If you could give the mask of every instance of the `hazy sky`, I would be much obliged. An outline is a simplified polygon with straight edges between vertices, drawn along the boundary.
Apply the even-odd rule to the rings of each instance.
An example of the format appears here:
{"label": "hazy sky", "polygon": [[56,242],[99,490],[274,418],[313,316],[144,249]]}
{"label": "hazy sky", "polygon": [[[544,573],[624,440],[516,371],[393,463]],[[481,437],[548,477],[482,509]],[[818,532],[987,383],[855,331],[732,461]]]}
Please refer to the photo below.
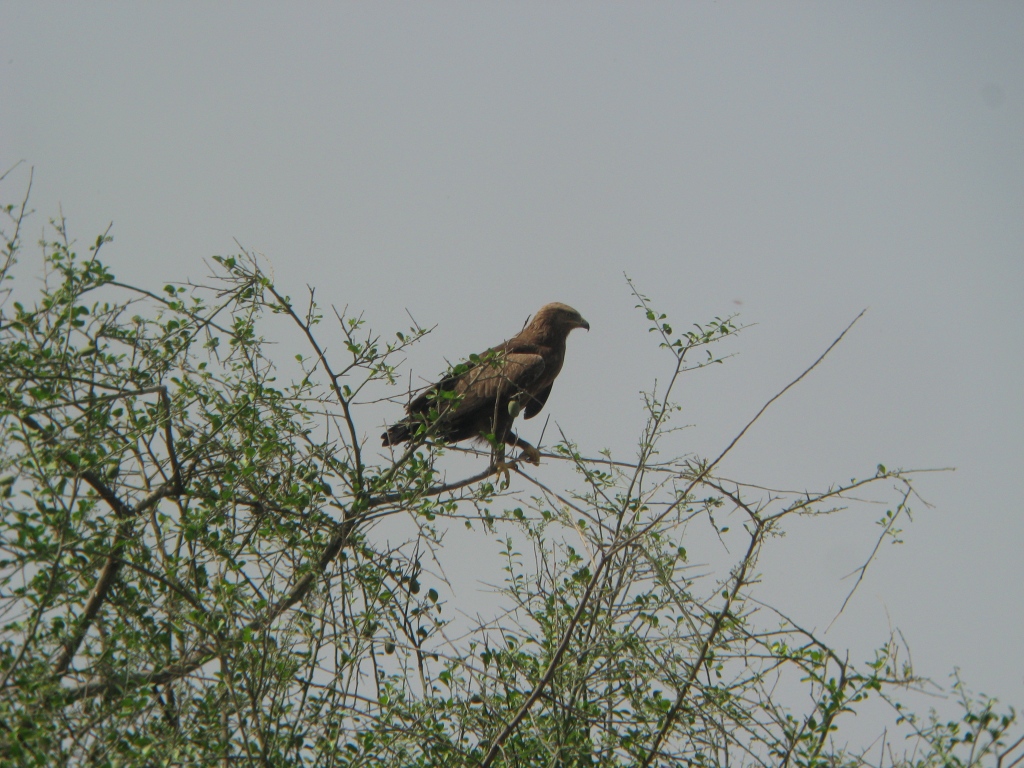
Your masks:
{"label": "hazy sky", "polygon": [[[506,338],[541,304],[558,299],[580,309],[594,330],[571,336],[567,364],[545,411],[590,453],[607,446],[626,456],[641,424],[638,392],[667,371],[623,278],[624,271],[680,326],[735,312],[754,326],[732,344],[735,359],[686,383],[680,450],[715,455],[759,406],[814,359],[862,308],[869,312],[826,364],[775,408],[722,469],[726,474],[783,487],[818,487],[887,466],[957,468],[919,481],[923,498],[901,548],[886,547],[850,609],[825,638],[864,653],[897,626],[910,642],[917,671],[943,680],[956,664],[970,685],[1024,707],[1024,514],[1019,503],[1024,447],[1024,3],[481,3],[385,4],[20,3],[0,1],[0,166],[35,166],[33,234],[62,206],[74,233],[88,243],[112,221],[115,240],[105,255],[119,277],[151,285],[205,276],[204,256],[238,251],[233,239],[268,256],[284,289],[297,296],[311,283],[323,300],[361,310],[383,332],[406,326],[405,310],[437,330],[409,358],[414,377],[430,377],[451,360]],[[840,581],[870,549],[871,519],[797,525],[764,564],[776,601],[822,630],[850,585]]]}

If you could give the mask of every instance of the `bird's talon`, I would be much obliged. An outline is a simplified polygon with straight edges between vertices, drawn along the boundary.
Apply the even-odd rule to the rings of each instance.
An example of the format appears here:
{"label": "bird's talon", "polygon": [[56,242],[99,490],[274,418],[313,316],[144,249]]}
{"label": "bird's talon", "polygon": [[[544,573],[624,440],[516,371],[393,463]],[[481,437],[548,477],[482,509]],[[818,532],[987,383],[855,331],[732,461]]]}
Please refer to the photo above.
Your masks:
{"label": "bird's talon", "polygon": [[521,458],[525,458],[530,463],[536,466],[539,466],[541,457],[539,450],[531,446],[524,448]]}
{"label": "bird's talon", "polygon": [[503,487],[506,488],[510,485],[510,466],[502,460],[495,461],[494,468],[495,472],[499,478],[499,480],[503,478]]}

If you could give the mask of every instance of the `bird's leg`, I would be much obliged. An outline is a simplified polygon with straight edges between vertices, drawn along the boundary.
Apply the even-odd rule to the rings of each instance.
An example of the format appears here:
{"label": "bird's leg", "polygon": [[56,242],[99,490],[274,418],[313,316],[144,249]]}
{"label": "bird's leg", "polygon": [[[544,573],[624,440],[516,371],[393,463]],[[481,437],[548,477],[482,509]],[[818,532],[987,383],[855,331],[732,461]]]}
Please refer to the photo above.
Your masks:
{"label": "bird's leg", "polygon": [[491,442],[492,452],[492,462],[491,466],[496,472],[499,478],[504,478],[503,488],[507,488],[510,484],[510,466],[505,463],[505,446],[507,442],[507,424],[502,431],[500,427],[500,398],[495,398],[494,412],[492,420],[492,427],[493,433],[487,438]]}
{"label": "bird's leg", "polygon": [[504,478],[504,489],[510,485],[510,467],[505,461],[505,444],[502,442],[497,442],[492,447],[492,466],[499,478]]}

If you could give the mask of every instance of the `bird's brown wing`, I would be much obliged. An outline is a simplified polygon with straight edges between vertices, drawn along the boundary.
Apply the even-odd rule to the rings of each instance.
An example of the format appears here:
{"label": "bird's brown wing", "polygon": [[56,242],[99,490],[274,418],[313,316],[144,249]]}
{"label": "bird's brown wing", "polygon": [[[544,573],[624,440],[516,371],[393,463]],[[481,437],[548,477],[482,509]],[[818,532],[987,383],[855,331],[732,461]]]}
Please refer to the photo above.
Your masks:
{"label": "bird's brown wing", "polygon": [[496,400],[509,399],[518,392],[526,390],[542,376],[545,366],[544,358],[538,354],[513,352],[504,354],[495,363],[483,362],[476,365],[461,376],[454,386],[454,391],[459,397],[458,403],[450,414],[454,417],[470,413],[482,408],[493,409]]}

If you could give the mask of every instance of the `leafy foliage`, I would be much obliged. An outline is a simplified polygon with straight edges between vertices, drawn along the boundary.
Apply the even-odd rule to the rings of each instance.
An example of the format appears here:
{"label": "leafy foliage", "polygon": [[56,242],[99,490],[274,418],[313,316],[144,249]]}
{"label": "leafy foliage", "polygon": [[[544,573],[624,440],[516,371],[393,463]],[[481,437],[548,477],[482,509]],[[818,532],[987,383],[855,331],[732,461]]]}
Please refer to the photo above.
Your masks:
{"label": "leafy foliage", "polygon": [[[521,490],[500,492],[488,470],[451,483],[442,481],[437,462],[450,449],[422,438],[390,457],[368,452],[362,415],[394,384],[403,352],[428,332],[417,325],[384,338],[368,331],[360,317],[333,311],[330,324],[311,293],[300,309],[249,254],[213,258],[211,282],[147,290],[120,283],[100,259],[107,232],[80,256],[61,219],[43,245],[44,278],[38,296],[28,301],[12,284],[27,206],[9,206],[0,300],[0,502],[0,755],[21,765],[432,765],[528,766],[769,765],[1014,765],[1014,714],[963,693],[963,722],[924,720],[909,714],[892,696],[919,682],[892,639],[860,666],[756,600],[759,557],[792,517],[830,512],[875,489],[894,499],[878,539],[894,538],[913,498],[912,475],[880,466],[867,477],[796,497],[723,479],[715,471],[734,443],[713,458],[662,456],[679,378],[722,358],[716,346],[741,330],[730,317],[681,333],[634,288],[634,295],[672,363],[666,385],[645,395],[647,412],[634,461],[589,456],[566,437],[546,454],[546,465],[574,471],[557,491],[516,466]],[[493,615],[467,621],[443,579],[444,535],[454,524],[502,554],[505,573]],[[836,737],[840,721],[872,699],[890,703],[915,738],[916,752],[850,753]],[[719,570],[692,564],[685,547],[699,525],[724,534],[726,514],[738,515],[745,547]],[[387,522],[408,533],[399,545],[387,545],[373,531]],[[294,358],[273,360],[270,334],[288,337]]]}

